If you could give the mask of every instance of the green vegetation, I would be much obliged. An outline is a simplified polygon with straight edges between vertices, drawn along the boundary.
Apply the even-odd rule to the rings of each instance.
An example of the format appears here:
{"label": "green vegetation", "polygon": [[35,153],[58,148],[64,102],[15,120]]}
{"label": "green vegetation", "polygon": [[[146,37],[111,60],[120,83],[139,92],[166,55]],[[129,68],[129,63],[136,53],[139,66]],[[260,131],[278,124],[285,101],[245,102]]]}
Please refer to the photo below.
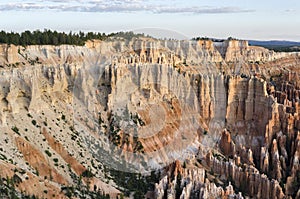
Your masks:
{"label": "green vegetation", "polygon": [[110,174],[117,185],[125,189],[121,191],[128,197],[133,191],[133,197],[137,199],[144,198],[144,196],[147,192],[148,191],[153,191],[155,187],[155,183],[158,183],[160,174],[160,172],[158,172],[152,171],[150,175],[148,176],[144,176],[139,173],[135,173],[125,172],[117,170],[113,170],[110,170]]}
{"label": "green vegetation", "polygon": [[[140,152],[144,153],[144,148],[142,144],[139,140],[136,140],[135,142],[136,144],[134,148],[135,153],[136,152]],[[137,139],[135,136],[134,139]]]}
{"label": "green vegetation", "polygon": [[94,175],[91,171],[90,167],[89,169],[85,170],[82,174],[83,177],[92,178]]}
{"label": "green vegetation", "polygon": [[[82,183],[82,180],[83,174],[79,176],[78,176],[72,171],[71,166],[70,164],[67,165],[69,173],[74,182],[74,184],[69,186],[62,186],[61,188],[61,192],[69,198],[81,198],[104,199],[108,199],[110,198],[109,195],[105,194],[102,190],[95,185],[94,186],[92,191],[89,183],[86,184],[86,185]],[[89,175],[91,174],[86,173]],[[90,172],[90,170],[87,171]]]}
{"label": "green vegetation", "polygon": [[134,115],[133,116],[131,112],[130,116],[133,121],[136,125],[143,126],[145,126],[145,123],[144,122],[137,113]]}
{"label": "green vegetation", "polygon": [[232,37],[228,37],[227,40],[231,41],[232,40],[239,40],[239,39]]}
{"label": "green vegetation", "polygon": [[210,41],[208,40],[215,42],[222,42],[226,40],[222,39],[218,39],[205,37],[204,37],[194,37],[196,38],[192,38],[192,40],[199,41],[199,40],[203,40]]}
{"label": "green vegetation", "polygon": [[21,192],[18,192],[15,188],[20,182],[20,178],[15,175],[11,178],[7,178],[9,177],[3,178],[0,177],[0,198],[20,199],[37,199],[37,197],[33,195],[31,195],[31,196]]}
{"label": "green vegetation", "polygon": [[194,37],[196,38],[192,38],[192,40],[197,40],[195,41],[202,40],[207,40],[205,41],[211,40],[211,38],[205,37]]}
{"label": "green vegetation", "polygon": [[110,129],[109,138],[112,142],[114,145],[119,146],[121,143],[121,135],[120,137],[119,132],[122,130],[117,126],[110,126]]}
{"label": "green vegetation", "polygon": [[37,123],[36,120],[32,120],[32,123],[35,127]]}
{"label": "green vegetation", "polygon": [[35,173],[38,177],[39,176],[39,172],[37,168],[35,168]]}
{"label": "green vegetation", "polygon": [[19,130],[16,126],[13,126],[11,129],[16,133],[19,135],[20,135]]}
{"label": "green vegetation", "polygon": [[[80,186],[62,186],[61,188],[61,192],[69,198],[85,198],[102,199],[108,199],[110,198],[109,195],[105,195],[102,191],[98,189],[98,190],[91,191],[87,186],[80,184]],[[94,189],[97,189],[97,187],[95,188],[94,186]]]}
{"label": "green vegetation", "polygon": [[270,50],[272,50],[276,52],[300,52],[300,46],[284,46],[268,45],[261,45],[261,46]]}
{"label": "green vegetation", "polygon": [[50,158],[52,156],[51,152],[47,150],[45,150],[45,152]]}
{"label": "green vegetation", "polygon": [[180,198],[180,196],[182,192],[183,188],[181,186],[181,182],[182,178],[180,173],[179,172],[177,176],[176,179],[177,177],[176,182],[175,190],[176,192],[176,197],[174,198]]}
{"label": "green vegetation", "polygon": [[147,37],[152,38],[152,37],[148,35],[146,36],[142,33],[135,33],[131,31],[127,32],[119,32],[110,34],[109,36],[113,36],[125,39],[126,40],[130,40],[135,37]]}
{"label": "green vegetation", "polygon": [[0,160],[7,160],[7,157],[3,154],[0,153]]}
{"label": "green vegetation", "polygon": [[212,156],[213,154],[213,157],[215,157],[220,161],[226,161],[226,159],[224,155],[218,152],[213,152]]}
{"label": "green vegetation", "polygon": [[26,30],[26,31],[20,33],[14,32],[10,32],[0,31],[0,43],[19,45],[25,46],[30,45],[60,45],[64,44],[75,45],[80,45],[80,46],[84,45],[86,41],[95,39],[100,40],[104,40],[114,36],[117,37],[127,39],[131,39],[134,37],[140,37],[145,35],[143,34],[138,34],[131,32],[125,32],[111,33],[107,35],[105,33],[93,32],[84,33],[84,32],[75,33],[71,32],[67,33],[63,32],[59,32],[45,29],[44,31],[37,30],[33,31]]}
{"label": "green vegetation", "polygon": [[107,37],[105,34],[89,32],[85,34],[85,33],[82,32],[76,33],[69,32],[71,33],[60,32],[48,30],[45,29],[43,32],[39,30],[36,30],[32,32],[27,30],[27,31],[20,33],[11,32],[7,32],[1,31],[0,34],[0,43],[4,43],[18,45],[26,46],[29,45],[59,45],[63,44],[80,45],[84,45],[85,41],[92,39],[99,39],[101,40]]}

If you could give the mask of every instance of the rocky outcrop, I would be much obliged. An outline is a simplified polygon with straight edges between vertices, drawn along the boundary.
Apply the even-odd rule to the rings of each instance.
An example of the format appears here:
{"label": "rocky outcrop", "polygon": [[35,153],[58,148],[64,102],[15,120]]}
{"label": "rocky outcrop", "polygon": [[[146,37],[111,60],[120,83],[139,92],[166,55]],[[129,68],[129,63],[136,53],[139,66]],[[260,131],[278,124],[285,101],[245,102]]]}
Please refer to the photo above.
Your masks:
{"label": "rocky outcrop", "polygon": [[[228,187],[226,186],[225,190],[220,186],[218,186],[214,183],[210,182],[209,176],[208,178],[206,172],[203,167],[197,168],[182,168],[178,162],[175,162],[175,167],[166,169],[167,175],[163,177],[161,181],[155,185],[154,194],[155,192],[155,198],[163,198],[167,195],[167,198],[206,198],[204,199],[213,198],[237,198],[241,199],[244,197],[240,194],[235,194],[233,187],[229,181]],[[178,172],[179,169],[182,172]]]}
{"label": "rocky outcrop", "polygon": [[240,40],[236,40],[232,39],[234,40],[226,40],[222,42],[215,42],[214,45],[226,62],[236,62],[240,64],[244,64],[244,62],[267,62],[275,60],[286,56],[286,53],[276,53],[272,51],[270,51],[261,47],[253,46],[249,46],[247,41]]}
{"label": "rocky outcrop", "polygon": [[[0,134],[1,146],[12,145],[0,151],[1,157],[6,154],[6,164],[10,158],[15,160],[15,164],[33,174],[32,167],[43,167],[46,171],[38,168],[40,174],[49,178],[60,187],[64,184],[76,184],[81,175],[88,170],[96,175],[91,178],[83,178],[83,183],[114,197],[120,193],[112,182],[105,183],[108,174],[106,166],[124,170],[123,163],[144,172],[153,169],[161,169],[165,171],[160,180],[155,186],[154,198],[185,198],[194,197],[207,198],[214,197],[241,198],[247,196],[259,198],[273,198],[296,197],[299,189],[299,92],[299,54],[277,53],[262,48],[249,46],[246,41],[231,40],[222,42],[202,41],[176,41],[136,38],[130,41],[88,41],[85,46],[26,46],[0,45],[0,116],[1,130],[7,134]],[[55,166],[54,157],[46,164],[46,151],[55,154],[55,161],[59,160],[61,167]],[[178,160],[187,162],[187,167],[183,168]],[[33,151],[28,155],[25,151]],[[49,175],[46,170],[52,170]]]}
{"label": "rocky outcrop", "polygon": [[240,167],[236,165],[233,161],[229,161],[223,160],[218,156],[213,157],[209,156],[207,159],[207,164],[211,166],[212,171],[218,175],[219,175],[225,179],[229,179],[235,186],[239,190],[250,195],[250,197],[263,198],[284,198],[284,194],[282,189],[280,186],[278,181],[274,180],[270,181],[266,175],[260,174],[258,170],[252,166],[247,166]]}
{"label": "rocky outcrop", "polygon": [[222,133],[221,139],[219,143],[219,146],[221,150],[224,155],[233,157],[236,153],[235,148],[235,144],[232,142],[230,132],[226,131],[226,128]]}
{"label": "rocky outcrop", "polygon": [[24,140],[20,137],[17,137],[15,141],[18,149],[23,155],[25,160],[35,169],[37,173],[46,179],[50,179],[53,181],[63,185],[67,185],[68,183],[57,171],[57,170],[50,165],[46,159],[41,152],[32,146],[28,141]]}

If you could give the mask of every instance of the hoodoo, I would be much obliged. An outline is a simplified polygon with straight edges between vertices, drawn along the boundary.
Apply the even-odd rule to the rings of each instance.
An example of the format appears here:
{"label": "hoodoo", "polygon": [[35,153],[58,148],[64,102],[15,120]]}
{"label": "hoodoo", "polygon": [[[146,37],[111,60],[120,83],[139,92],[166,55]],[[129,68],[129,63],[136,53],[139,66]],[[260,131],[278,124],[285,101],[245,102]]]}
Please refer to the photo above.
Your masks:
{"label": "hoodoo", "polygon": [[116,198],[124,195],[129,197],[131,193],[141,194],[135,197],[165,198],[299,198],[300,174],[299,157],[300,151],[299,88],[300,82],[299,75],[300,55],[296,53],[278,53],[261,47],[249,46],[247,41],[234,40],[216,41],[207,40],[191,41],[163,40],[141,37],[135,37],[129,40],[118,38],[100,41],[96,40],[88,40],[84,46],[66,45],[36,45],[20,46],[0,44],[0,189],[7,190],[13,186],[17,195],[34,195],[40,198],[94,197],[98,196]]}

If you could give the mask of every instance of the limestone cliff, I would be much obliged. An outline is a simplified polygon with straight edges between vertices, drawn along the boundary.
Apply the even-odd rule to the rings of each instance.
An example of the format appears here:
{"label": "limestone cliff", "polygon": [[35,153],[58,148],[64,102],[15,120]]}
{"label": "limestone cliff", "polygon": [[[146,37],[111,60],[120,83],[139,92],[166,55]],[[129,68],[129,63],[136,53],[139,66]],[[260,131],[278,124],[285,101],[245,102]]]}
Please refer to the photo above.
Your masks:
{"label": "limestone cliff", "polygon": [[[104,41],[88,41],[85,46],[26,46],[0,45],[0,120],[1,128],[0,141],[1,168],[6,169],[12,167],[25,170],[36,181],[45,181],[38,189],[27,189],[23,182],[18,191],[26,191],[30,194],[37,192],[40,197],[53,197],[53,190],[60,190],[65,194],[68,186],[81,184],[91,191],[97,191],[116,197],[123,189],[114,182],[108,181],[109,175],[107,168],[127,171],[131,170],[145,172],[155,169],[162,171],[161,177],[150,194],[154,198],[242,198],[247,196],[257,198],[279,198],[299,196],[299,127],[299,73],[300,55],[293,53],[277,53],[258,47],[248,46],[248,42],[234,40],[221,42],[203,41],[177,41],[136,38],[129,41],[116,40]],[[181,162],[186,162],[187,167],[181,168]],[[14,177],[14,172],[7,172],[9,177]],[[54,185],[47,190],[48,182]]]}

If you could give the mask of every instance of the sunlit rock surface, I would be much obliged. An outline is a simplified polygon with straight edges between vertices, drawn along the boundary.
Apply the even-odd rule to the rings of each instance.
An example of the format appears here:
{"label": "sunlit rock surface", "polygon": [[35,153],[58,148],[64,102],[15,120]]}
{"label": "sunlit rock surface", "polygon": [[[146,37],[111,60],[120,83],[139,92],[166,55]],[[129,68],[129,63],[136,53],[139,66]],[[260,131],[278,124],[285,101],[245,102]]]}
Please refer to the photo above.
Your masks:
{"label": "sunlit rock surface", "polygon": [[[18,192],[23,192],[43,198],[66,198],[63,186],[87,185],[90,190],[116,197],[124,190],[115,182],[109,179],[108,167],[123,171],[138,171],[145,175],[152,170],[160,170],[160,176],[153,189],[146,194],[153,198],[299,198],[300,173],[299,162],[300,147],[299,94],[299,72],[300,58],[298,53],[276,53],[260,47],[249,46],[247,42],[234,40],[219,42],[203,40],[197,41],[179,41],[136,38],[129,41],[116,40],[106,41],[88,41],[85,46],[29,46],[25,47],[1,44],[0,49],[0,122],[1,126],[0,143],[0,175],[4,178],[18,175],[22,180],[17,188]],[[86,173],[93,173],[92,177]]]}

